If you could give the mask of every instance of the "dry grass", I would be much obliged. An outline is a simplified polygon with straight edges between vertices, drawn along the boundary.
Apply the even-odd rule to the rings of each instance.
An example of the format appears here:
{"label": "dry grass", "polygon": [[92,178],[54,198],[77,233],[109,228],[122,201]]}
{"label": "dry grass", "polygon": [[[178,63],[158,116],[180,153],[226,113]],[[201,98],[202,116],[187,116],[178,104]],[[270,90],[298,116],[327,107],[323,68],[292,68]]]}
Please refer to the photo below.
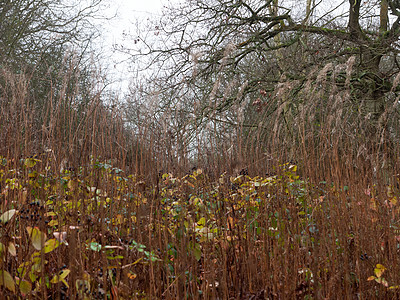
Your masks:
{"label": "dry grass", "polygon": [[[296,107],[284,106],[292,91],[281,83],[279,96],[282,101],[268,119],[261,117],[270,108],[266,105],[258,116],[263,123],[253,129],[240,125],[232,139],[207,143],[212,151],[198,151],[196,168],[186,174],[169,174],[180,160],[165,162],[162,155],[156,156],[161,141],[152,135],[136,140],[124,127],[118,112],[105,107],[99,94],[94,93],[86,104],[76,103],[72,99],[79,99],[79,90],[51,95],[39,111],[29,97],[29,78],[3,72],[0,115],[0,187],[1,213],[1,264],[2,272],[0,291],[3,298],[57,299],[76,298],[85,299],[312,299],[351,298],[372,299],[397,298],[400,281],[399,248],[399,202],[397,146],[380,137],[375,141],[366,137],[363,119],[348,111],[350,98],[347,90],[330,86],[328,75],[333,66],[316,75],[319,87],[309,84],[302,91],[302,98],[310,101],[299,102]],[[297,82],[286,83],[294,88]]]}

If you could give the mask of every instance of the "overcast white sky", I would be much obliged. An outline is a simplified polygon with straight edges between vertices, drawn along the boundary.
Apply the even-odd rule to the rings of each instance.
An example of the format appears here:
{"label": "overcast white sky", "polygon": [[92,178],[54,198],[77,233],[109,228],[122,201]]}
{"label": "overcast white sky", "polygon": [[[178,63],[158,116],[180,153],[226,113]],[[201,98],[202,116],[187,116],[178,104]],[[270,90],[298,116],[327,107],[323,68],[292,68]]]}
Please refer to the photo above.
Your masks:
{"label": "overcast white sky", "polygon": [[[148,18],[157,18],[161,13],[162,5],[167,2],[164,0],[109,0],[109,9],[103,13],[107,16],[115,15],[115,17],[108,21],[101,21],[101,37],[99,41],[100,46],[106,56],[110,56],[106,63],[114,81],[116,81],[112,87],[126,92],[131,75],[128,71],[128,67],[126,63],[118,63],[127,57],[117,52],[113,52],[113,45],[124,43],[124,34],[135,36],[136,22],[144,21]],[[132,38],[128,38],[128,40],[132,40]]]}

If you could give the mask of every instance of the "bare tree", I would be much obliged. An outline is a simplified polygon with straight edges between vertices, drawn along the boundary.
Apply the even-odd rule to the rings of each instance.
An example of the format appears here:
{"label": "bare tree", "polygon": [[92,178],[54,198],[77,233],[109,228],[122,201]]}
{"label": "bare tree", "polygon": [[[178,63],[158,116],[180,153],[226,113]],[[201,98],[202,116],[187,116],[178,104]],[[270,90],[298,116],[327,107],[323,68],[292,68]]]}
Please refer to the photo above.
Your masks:
{"label": "bare tree", "polygon": [[[93,44],[95,38],[99,33],[95,26],[94,18],[104,18],[101,9],[103,4],[103,0],[74,1],[64,1],[42,0],[35,1],[25,0],[10,1],[6,0],[0,4],[0,16],[1,20],[0,31],[0,105],[3,111],[7,113],[11,120],[19,117],[16,112],[29,111],[32,121],[29,127],[32,133],[27,140],[41,148],[48,137],[49,128],[54,128],[54,119],[61,110],[67,115],[72,112],[76,114],[75,124],[69,123],[70,128],[64,128],[64,132],[71,131],[74,126],[86,118],[85,112],[94,98],[98,101],[104,98],[100,86],[104,85],[104,74],[100,74],[97,67],[100,62],[95,60],[99,52],[94,51]],[[20,95],[11,95],[17,90],[15,86],[18,82],[24,86]],[[16,97],[21,100],[18,106],[10,100]],[[8,111],[14,112],[11,117]],[[15,83],[9,78],[15,78]],[[71,141],[63,141],[67,144]]]}
{"label": "bare tree", "polygon": [[21,65],[31,63],[36,63],[41,59],[42,55],[59,47],[69,45],[84,45],[87,41],[92,40],[96,32],[95,28],[91,21],[93,17],[99,16],[102,0],[78,1],[59,1],[45,0],[33,1],[23,0],[11,1],[7,0],[2,2],[0,9],[0,16],[2,21],[0,29],[0,45],[1,63]]}
{"label": "bare tree", "polygon": [[[305,104],[314,112],[313,123],[319,125],[333,106],[325,101],[333,94],[340,97],[342,105],[337,119],[354,124],[364,132],[357,135],[369,139],[390,138],[389,132],[397,136],[393,113],[398,114],[396,106],[398,94],[398,44],[400,16],[400,7],[397,2],[388,0],[363,2],[356,0],[338,2],[309,0],[304,2],[271,0],[264,1],[254,0],[223,1],[219,0],[188,0],[166,9],[163,17],[145,30],[135,38],[131,48],[124,48],[147,74],[152,70],[152,91],[156,90],[161,94],[170,93],[168,97],[159,97],[160,107],[174,108],[173,101],[181,101],[181,106],[197,117],[189,119],[194,133],[200,128],[210,128],[210,124],[218,123],[214,131],[250,135],[254,127],[265,136],[273,126],[281,126],[287,136],[291,137],[292,128],[299,124],[298,117],[305,114]],[[268,125],[265,120],[280,121],[279,125]],[[299,137],[293,141],[298,143]]]}

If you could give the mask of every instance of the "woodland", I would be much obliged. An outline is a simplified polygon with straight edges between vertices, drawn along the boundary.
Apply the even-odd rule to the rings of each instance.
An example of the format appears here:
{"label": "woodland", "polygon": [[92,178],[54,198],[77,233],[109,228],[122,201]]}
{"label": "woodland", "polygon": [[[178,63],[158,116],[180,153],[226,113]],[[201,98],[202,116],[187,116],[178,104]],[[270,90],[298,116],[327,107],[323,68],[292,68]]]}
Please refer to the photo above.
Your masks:
{"label": "woodland", "polygon": [[101,34],[99,21],[108,19],[101,14],[113,4],[107,0],[2,0],[0,4],[0,299],[399,299],[400,290],[400,0],[300,0],[184,0],[165,3],[162,14],[132,24],[133,30],[114,45],[114,51],[128,58],[130,82],[128,91],[121,92],[113,84],[113,76],[105,66],[104,54],[95,44]]}

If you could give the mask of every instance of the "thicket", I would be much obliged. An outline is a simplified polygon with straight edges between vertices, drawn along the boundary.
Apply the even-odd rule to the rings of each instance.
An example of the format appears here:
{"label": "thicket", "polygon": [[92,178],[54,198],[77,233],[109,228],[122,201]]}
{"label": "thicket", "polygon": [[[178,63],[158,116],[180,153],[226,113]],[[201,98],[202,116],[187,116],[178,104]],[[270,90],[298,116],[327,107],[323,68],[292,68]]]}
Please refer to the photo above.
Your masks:
{"label": "thicket", "polygon": [[[207,166],[196,167],[184,174],[173,174],[177,169],[171,163],[164,171],[157,167],[157,156],[144,146],[132,147],[139,143],[129,136],[118,114],[106,108],[96,92],[86,104],[77,105],[72,99],[79,99],[79,93],[64,98],[62,93],[40,111],[35,110],[26,94],[29,84],[25,76],[2,72],[0,189],[1,193],[1,292],[4,297],[55,299],[78,298],[94,299],[167,298],[304,298],[339,297],[392,298],[398,296],[399,272],[398,256],[399,240],[398,164],[384,156],[391,152],[394,158],[399,149],[392,144],[389,152],[384,143],[356,144],[361,141],[345,133],[350,131],[332,132],[328,126],[336,121],[331,113],[320,124],[311,124],[312,113],[307,113],[293,129],[304,138],[291,145],[276,134],[270,145],[275,155],[256,162],[251,160],[237,173],[220,172],[218,164],[231,164],[228,152],[213,153]],[[48,122],[38,128],[38,115]],[[151,147],[151,138],[143,141],[143,145]],[[333,98],[340,103],[340,96],[332,94]],[[287,162],[289,155],[297,161]]]}
{"label": "thicket", "polygon": [[[398,84],[395,47],[378,57],[384,61],[378,68],[393,70],[376,78],[374,69],[364,73],[360,59],[363,43],[372,42],[375,33],[367,31],[371,38],[364,40],[355,23],[345,32],[329,27],[322,34],[335,33],[326,40],[313,40],[314,27],[308,23],[301,28],[308,33],[307,46],[320,47],[320,58],[332,58],[330,49],[320,46],[332,41],[350,51],[305,69],[284,63],[296,61],[298,50],[311,51],[295,36],[281,34],[281,39],[274,39],[280,52],[257,58],[252,51],[265,42],[245,37],[247,44],[214,45],[206,58],[188,66],[189,81],[175,74],[133,87],[123,103],[104,87],[103,75],[97,71],[84,52],[70,52],[64,43],[57,51],[39,52],[39,59],[45,52],[51,59],[15,63],[11,55],[0,67],[0,296],[6,299],[239,299],[398,298],[400,285],[400,215]],[[253,22],[276,22],[269,30],[287,30],[289,15],[278,16],[277,1],[266,1],[273,7],[263,6],[254,12],[270,14],[271,19],[255,18]],[[334,37],[358,35],[351,43],[360,43],[359,48],[339,43]],[[242,1],[233,7],[230,2],[216,2],[236,11],[252,9]],[[380,89],[373,109],[368,101],[375,88]],[[247,24],[248,15],[243,14],[235,30]],[[251,55],[235,64],[239,50]],[[299,63],[316,62],[305,55]],[[223,16],[226,10],[209,10]],[[280,61],[282,74],[274,68]],[[360,2],[349,1],[360,10]]]}

